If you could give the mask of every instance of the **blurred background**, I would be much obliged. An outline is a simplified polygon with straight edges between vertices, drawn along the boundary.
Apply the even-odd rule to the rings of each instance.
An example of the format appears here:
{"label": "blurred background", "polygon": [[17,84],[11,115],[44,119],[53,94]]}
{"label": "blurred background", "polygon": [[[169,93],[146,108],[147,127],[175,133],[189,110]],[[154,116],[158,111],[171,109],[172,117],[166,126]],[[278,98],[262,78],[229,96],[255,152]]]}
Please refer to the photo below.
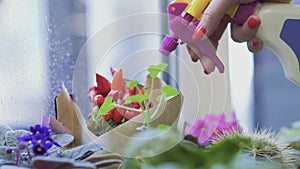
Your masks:
{"label": "blurred background", "polygon": [[[266,48],[254,55],[247,51],[246,44],[239,44],[232,41],[227,30],[224,34],[217,52],[226,67],[226,73],[220,74],[216,71],[208,76],[204,75],[201,65],[190,60],[184,46],[180,47],[168,57],[162,56],[158,51],[162,39],[169,31],[166,10],[167,6],[171,1],[154,0],[150,1],[130,0],[112,0],[108,1],[86,0],[41,0],[0,0],[0,119],[0,123],[7,123],[15,128],[23,128],[40,122],[41,115],[55,115],[55,97],[60,93],[62,82],[71,94],[74,94],[75,98],[85,116],[90,112],[91,106],[86,97],[88,87],[94,84],[95,73],[99,72],[111,80],[109,69],[110,66],[116,69],[123,67],[125,79],[135,78],[142,81],[147,66],[164,62],[169,64],[167,72],[162,76],[166,82],[180,89],[185,96],[184,100],[182,121],[192,122],[197,117],[202,117],[207,113],[215,113],[235,111],[243,126],[252,127],[271,127],[276,130],[283,126],[289,126],[291,122],[300,119],[300,88],[285,78],[278,59],[271,51]],[[293,3],[300,4],[300,0],[294,0]]]}

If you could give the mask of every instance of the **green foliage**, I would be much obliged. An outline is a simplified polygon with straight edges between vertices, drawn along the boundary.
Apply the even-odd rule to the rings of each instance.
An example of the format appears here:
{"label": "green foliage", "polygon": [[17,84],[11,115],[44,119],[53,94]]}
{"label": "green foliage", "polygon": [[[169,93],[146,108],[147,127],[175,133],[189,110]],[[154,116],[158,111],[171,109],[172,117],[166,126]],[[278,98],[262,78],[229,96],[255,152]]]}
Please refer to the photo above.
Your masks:
{"label": "green foliage", "polygon": [[156,65],[150,66],[148,67],[148,71],[151,78],[153,78],[157,77],[157,75],[161,72],[165,70],[165,68],[169,65],[167,64],[163,63],[158,65],[154,66]]}
{"label": "green foliage", "polygon": [[[92,123],[90,128],[88,129],[90,130],[97,136],[99,136],[111,130],[117,126],[117,124],[116,124],[111,120],[107,121],[99,115],[96,113],[95,113],[91,116],[92,120]],[[92,129],[94,130],[91,130]]]}
{"label": "green foliage", "polygon": [[[264,136],[258,136],[255,132],[256,137],[252,137],[241,133],[234,133],[234,134],[225,136],[205,147],[196,144],[190,141],[184,140],[180,141],[170,149],[153,156],[144,156],[140,154],[136,154],[136,158],[125,159],[125,164],[133,168],[141,169],[164,168],[175,168],[198,169],[241,169],[239,168],[250,169],[256,168],[263,169],[285,169],[292,168],[283,161],[285,160],[279,160],[286,158],[282,156],[284,150],[280,149],[280,144],[276,149],[274,145],[270,147],[270,143],[264,139],[256,139],[259,138],[264,138]],[[137,147],[128,147],[132,150],[140,153],[147,152],[153,152],[153,148],[158,149],[164,148],[162,144],[166,142],[169,144],[174,143],[174,133],[163,133],[167,130],[157,130],[158,133],[160,131],[163,136],[158,140],[148,140],[144,139],[144,143],[134,144],[135,143],[130,144]],[[143,131],[143,135],[153,135],[153,131]],[[252,156],[252,152],[258,154]],[[272,152],[269,148],[275,149]],[[277,154],[273,153],[277,151]]]}
{"label": "green foliage", "polygon": [[252,142],[250,138],[244,137],[240,134],[239,133],[235,133],[231,136],[226,138],[227,139],[222,139],[218,141],[217,141],[211,145],[208,146],[206,150],[207,150],[209,156],[209,154],[214,157],[212,158],[207,159],[207,166],[212,166],[216,164],[226,164],[230,162],[233,158],[232,154],[233,155],[234,155],[245,149],[246,147],[250,147],[252,144]]}
{"label": "green foliage", "polygon": [[162,94],[165,96],[163,97],[168,97],[177,95],[178,94],[178,90],[177,89],[167,85],[167,86],[162,87],[161,92],[162,90]]}
{"label": "green foliage", "polygon": [[202,149],[196,145],[190,142],[183,141],[168,151],[165,152],[157,156],[145,159],[146,163],[149,165],[155,166],[160,165],[164,163],[168,163],[172,162],[173,163],[177,163],[182,165],[186,168],[195,168],[198,166],[204,166],[205,162],[205,157]]}
{"label": "green foliage", "polygon": [[125,101],[125,104],[133,103],[134,102],[139,102],[137,103],[142,104],[142,102],[149,99],[149,96],[147,95],[133,95],[128,97],[127,97]]}
{"label": "green foliage", "polygon": [[300,151],[300,139],[290,144],[290,146],[294,148],[299,151]]}
{"label": "green foliage", "polygon": [[106,98],[105,101],[101,106],[98,112],[100,115],[104,115],[108,113],[108,112],[116,107],[116,103],[113,102],[112,97],[113,96],[110,96]]}
{"label": "green foliage", "polygon": [[[244,147],[251,145],[251,140],[243,137],[236,136],[229,139],[225,139],[220,142],[211,145],[207,147],[203,147],[186,140],[181,141],[170,149],[159,154],[154,156],[149,156],[144,158],[139,154],[139,158],[133,159],[135,158],[126,159],[124,166],[129,166],[132,168],[157,168],[163,166],[174,166],[171,168],[185,168],[190,169],[203,168],[208,169],[220,165],[225,166],[230,164]],[[134,145],[138,147],[130,147],[137,151],[143,152],[147,152],[151,150],[155,147],[157,149],[161,148],[163,142],[167,142],[169,145],[174,139],[174,132],[162,133],[166,130],[159,130],[155,132],[159,132],[166,135],[158,140],[148,140],[144,139],[143,146],[132,143],[131,145]],[[152,135],[154,131],[144,131],[143,134],[150,133],[147,135]],[[177,132],[177,138],[179,138],[179,134]]]}
{"label": "green foliage", "polygon": [[289,169],[293,168],[294,159],[295,159],[294,152],[291,147],[284,143],[278,140],[278,135],[271,131],[266,129],[262,129],[254,132],[245,133],[241,134],[237,133],[230,135],[225,136],[220,140],[226,140],[231,139],[235,137],[246,138],[244,139],[249,139],[252,141],[248,143],[250,144],[245,144],[241,146],[243,151],[241,153],[245,159],[251,159],[255,165],[259,164],[261,166],[273,166],[272,169],[276,167],[280,169]]}
{"label": "green foliage", "polygon": [[[128,96],[125,100],[124,104],[128,104],[136,102],[141,106],[142,110],[133,108],[126,105],[121,105],[113,101],[113,100],[112,96],[108,96],[100,107],[97,114],[96,114],[92,117],[94,122],[95,121],[100,121],[101,115],[105,115],[111,110],[117,107],[123,108],[129,110],[138,112],[142,112],[146,115],[144,120],[146,125],[149,127],[151,126],[150,121],[149,113],[149,109],[151,104],[149,100],[150,100],[151,96],[151,92],[144,92],[144,94],[134,95]],[[157,77],[157,76],[160,72],[164,71],[168,64],[162,63],[162,64],[150,66],[148,68],[149,75],[152,79],[152,85],[147,88],[146,86],[144,89],[145,91],[149,89],[152,90],[153,88],[153,78]],[[163,99],[164,97],[168,97],[173,96],[178,94],[178,93],[177,89],[171,87],[167,85],[168,86],[164,86],[161,90],[162,94],[159,98],[159,99]],[[139,82],[138,80],[133,80],[126,82],[126,86],[131,89],[135,88],[135,87],[139,90],[138,86]],[[144,106],[141,105],[146,105]]]}
{"label": "green foliage", "polygon": [[160,130],[167,130],[171,128],[171,126],[163,124],[159,124],[156,128]]}
{"label": "green foliage", "polygon": [[139,82],[138,80],[130,80],[132,81],[128,81],[126,84],[127,87],[131,89],[133,89],[133,88],[138,86]]}
{"label": "green foliage", "polygon": [[[104,105],[101,105],[97,115],[101,119],[101,115],[105,115],[110,110],[116,107],[122,108],[125,109],[136,112],[143,112],[144,114],[144,122],[147,127],[151,127],[151,125],[149,111],[151,103],[150,102],[152,96],[152,92],[154,85],[154,78],[156,78],[160,72],[164,71],[168,65],[169,64],[161,63],[163,64],[149,66],[148,69],[149,75],[152,79],[151,78],[152,82],[150,86],[144,88],[144,91],[148,91],[143,94],[140,94],[128,96],[125,100],[124,104],[120,104],[113,102],[112,98],[108,97],[103,104]],[[162,99],[168,97],[173,96],[178,94],[178,90],[167,85],[161,88],[162,95],[158,97],[159,101],[162,101]],[[135,80],[131,80],[126,83],[126,86],[131,89],[132,89],[136,87],[139,91],[138,83],[139,85],[139,81]],[[129,108],[126,104],[136,103],[135,102],[139,103],[141,109],[137,109],[130,107]],[[94,117],[95,120],[98,117]]]}
{"label": "green foliage", "polygon": [[297,122],[292,123],[291,128],[284,128],[280,130],[279,135],[280,137],[284,139],[285,142],[289,144],[290,147],[296,150],[295,152],[296,156],[296,162],[299,169],[300,163],[300,121],[295,121]]}
{"label": "green foliage", "polygon": [[56,134],[52,136],[52,139],[60,145],[61,147],[54,146],[50,147],[52,148],[48,150],[48,153],[54,153],[62,147],[68,146],[66,145],[68,145],[74,140],[74,136],[69,134]]}
{"label": "green foliage", "polygon": [[300,121],[295,121],[297,122],[292,123],[291,128],[283,130],[283,128],[280,132],[280,134],[283,138],[288,139],[300,139]]}
{"label": "green foliage", "polygon": [[64,151],[59,154],[60,157],[72,159],[77,160],[82,160],[86,158],[88,156],[102,149],[98,144],[85,144]]}
{"label": "green foliage", "polygon": [[[27,143],[25,148],[20,148],[20,142],[15,138],[21,137],[25,135],[32,134],[30,131],[24,130],[13,130],[12,128],[5,124],[0,124],[0,126],[6,126],[4,127],[0,127],[0,133],[2,133],[8,137],[3,138],[3,143],[5,143],[5,145],[0,146],[0,166],[5,165],[16,165],[16,168],[21,167],[32,168],[31,163],[32,161],[35,157],[32,149],[33,145],[31,143]],[[68,145],[74,140],[74,136],[73,136],[69,134],[56,134],[51,136],[51,139],[61,146],[62,147],[54,146],[53,146],[46,152],[50,155],[46,157],[49,161],[53,158],[60,157],[65,152],[60,148],[64,147]],[[91,155],[91,153],[87,154],[81,154],[85,152],[81,151],[74,151],[75,154],[79,157],[83,157],[83,155],[86,157],[90,155]],[[10,150],[10,153],[8,153],[8,150]],[[30,152],[30,156],[28,155]],[[66,153],[64,154],[68,154],[70,153]],[[8,168],[12,168],[14,167],[10,167]]]}
{"label": "green foliage", "polygon": [[0,146],[5,144],[5,135],[7,131],[12,131],[12,128],[6,124],[4,124],[0,123]]}

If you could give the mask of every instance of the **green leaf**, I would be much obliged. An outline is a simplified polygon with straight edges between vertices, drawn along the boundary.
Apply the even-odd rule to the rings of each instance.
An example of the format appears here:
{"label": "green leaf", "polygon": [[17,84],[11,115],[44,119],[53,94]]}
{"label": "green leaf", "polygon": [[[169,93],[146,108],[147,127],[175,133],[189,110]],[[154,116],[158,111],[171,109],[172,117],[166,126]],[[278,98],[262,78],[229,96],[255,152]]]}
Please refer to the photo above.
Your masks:
{"label": "green leaf", "polygon": [[137,80],[130,80],[132,81],[128,81],[126,84],[128,88],[129,87],[131,89],[133,89],[135,86],[136,88],[139,83],[139,81]]}
{"label": "green leaf", "polygon": [[5,133],[8,131],[12,131],[13,129],[9,126],[6,124],[4,124],[0,123],[0,146],[5,144]]}
{"label": "green leaf", "polygon": [[172,87],[168,85],[163,87],[162,86],[162,90],[161,88],[163,94],[165,97],[174,96],[178,94],[178,90],[177,89]]}
{"label": "green leaf", "polygon": [[28,132],[30,131],[19,129],[21,130],[17,130],[7,131],[5,134],[5,145],[8,146],[14,147],[19,145],[20,142],[16,139],[19,137],[20,137],[31,134],[31,132]]}
{"label": "green leaf", "polygon": [[6,152],[8,148],[12,148],[12,150],[17,151],[17,148],[18,147],[14,148],[7,146],[0,146],[0,167],[2,169],[2,167],[1,166],[7,164],[14,164],[16,163],[15,159],[16,157],[16,153],[7,154]]}
{"label": "green leaf", "polygon": [[160,130],[168,130],[171,126],[163,124],[159,124],[156,128]]}
{"label": "green leaf", "polygon": [[125,101],[125,104],[127,104],[135,102],[141,103],[146,100],[149,99],[149,96],[145,95],[133,95],[128,97],[127,97]]}
{"label": "green leaf", "polygon": [[95,152],[101,150],[102,148],[97,144],[84,144],[65,151],[60,155],[65,158],[69,158],[77,160],[82,160],[84,159]]}
{"label": "green leaf", "polygon": [[109,96],[109,97],[105,99],[105,101],[101,106],[98,112],[100,115],[106,115],[108,112],[116,107],[116,103],[113,102],[112,97],[113,96]]}
{"label": "green leaf", "polygon": [[149,74],[150,72],[150,77],[153,78],[157,77],[157,75],[161,72],[165,70],[165,68],[169,65],[167,64],[163,63],[155,66],[149,66],[148,69]]}
{"label": "green leaf", "polygon": [[64,147],[68,145],[72,142],[73,142],[74,138],[74,136],[70,134],[56,134],[51,137],[51,138],[60,145],[61,147],[57,147],[58,146],[52,146],[51,149],[48,150],[48,154],[49,152],[50,154],[57,151],[57,150],[61,149],[62,146],[63,148]]}

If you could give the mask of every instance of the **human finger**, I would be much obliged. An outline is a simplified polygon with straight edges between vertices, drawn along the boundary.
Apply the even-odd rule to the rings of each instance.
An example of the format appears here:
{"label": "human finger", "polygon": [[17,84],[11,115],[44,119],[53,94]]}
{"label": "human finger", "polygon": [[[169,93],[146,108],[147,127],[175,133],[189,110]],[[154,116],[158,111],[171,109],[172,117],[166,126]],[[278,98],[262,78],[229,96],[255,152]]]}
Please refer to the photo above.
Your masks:
{"label": "human finger", "polygon": [[253,15],[249,17],[245,23],[241,26],[236,23],[232,23],[231,26],[231,36],[234,41],[239,42],[244,42],[248,41],[254,37],[257,32],[259,26],[261,22],[260,18],[257,16]]}
{"label": "human finger", "polygon": [[205,75],[206,74],[209,74],[214,71],[215,67],[215,64],[214,63],[209,57],[198,54],[199,53],[195,51],[198,49],[196,49],[191,46],[187,46],[189,45],[186,46],[193,62],[198,62],[196,61],[200,60],[200,64],[201,63],[204,70]]}
{"label": "human finger", "polygon": [[[204,34],[208,37],[213,34],[213,33],[217,28],[219,26],[220,22],[228,10],[229,9],[233,6],[241,2],[237,0],[229,0],[231,1],[223,0],[212,0],[209,4],[207,8],[205,10],[201,19],[193,36],[193,39],[196,40],[200,40],[203,36]],[[244,2],[243,3],[256,1],[254,0],[241,0]]]}
{"label": "human finger", "polygon": [[261,51],[263,47],[263,41],[262,43],[261,39],[255,37],[251,39],[247,42],[248,50],[254,53]]}
{"label": "human finger", "polygon": [[190,56],[192,61],[195,62],[197,62],[199,59],[198,55],[191,49],[192,48],[187,45],[186,47],[188,52]]}

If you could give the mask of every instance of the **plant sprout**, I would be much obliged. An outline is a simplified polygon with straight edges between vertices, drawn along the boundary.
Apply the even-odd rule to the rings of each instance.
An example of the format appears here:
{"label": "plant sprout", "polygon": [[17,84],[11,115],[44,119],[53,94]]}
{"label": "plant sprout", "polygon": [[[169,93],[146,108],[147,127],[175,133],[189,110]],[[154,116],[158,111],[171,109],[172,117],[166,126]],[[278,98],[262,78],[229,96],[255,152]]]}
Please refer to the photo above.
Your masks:
{"label": "plant sprout", "polygon": [[[149,101],[153,98],[154,80],[156,78],[157,78],[159,73],[165,70],[168,65],[164,63],[162,64],[150,66],[148,68],[149,76],[151,79],[151,85],[147,88],[140,89],[139,85],[139,81],[135,80],[127,81],[126,86],[130,89],[134,89],[138,90],[137,94],[128,96],[125,100],[125,104],[121,104],[114,101],[112,96],[108,96],[105,100],[104,102],[99,109],[98,114],[102,115],[106,115],[111,110],[115,108],[122,108],[130,111],[143,113],[144,115],[144,124],[147,128],[151,127],[151,120],[150,113],[149,113],[151,106],[151,102]],[[156,98],[159,102],[152,117],[156,114],[158,109],[165,98],[177,95],[178,94],[178,90],[168,85],[161,87],[161,89],[162,95],[161,95]],[[140,109],[135,108],[127,106],[125,106],[132,103],[138,103],[140,107]]]}

